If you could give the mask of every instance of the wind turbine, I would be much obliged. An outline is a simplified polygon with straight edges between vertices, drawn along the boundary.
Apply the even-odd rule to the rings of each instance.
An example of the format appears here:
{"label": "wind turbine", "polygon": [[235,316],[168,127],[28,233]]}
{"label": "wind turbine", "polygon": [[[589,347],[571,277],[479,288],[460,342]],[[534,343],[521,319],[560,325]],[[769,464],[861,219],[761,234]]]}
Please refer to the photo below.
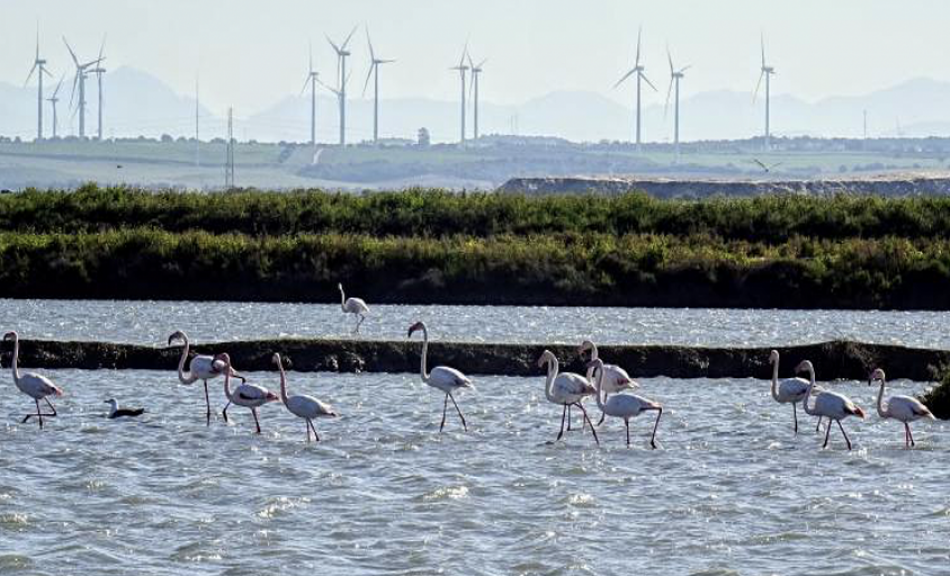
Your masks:
{"label": "wind turbine", "polygon": [[645,67],[640,63],[641,51],[642,26],[638,33],[637,48],[634,68],[629,71],[614,85],[614,90],[618,87],[625,81],[636,73],[637,86],[636,115],[636,144],[639,152],[642,148],[641,139],[641,81],[645,82],[656,92],[656,88],[648,79],[644,73]]}
{"label": "wind turbine", "polygon": [[764,146],[766,150],[770,149],[770,77],[775,74],[775,68],[771,66],[767,65],[764,41],[764,33],[761,38],[761,53],[762,59],[759,79],[753,97],[754,103],[764,76],[765,82],[765,127]]}
{"label": "wind turbine", "polygon": [[301,91],[301,96],[305,92],[309,83],[311,90],[311,124],[310,128],[311,134],[311,146],[315,148],[316,142],[316,96],[317,84],[319,81],[319,73],[315,71],[313,66],[312,43],[310,47],[309,70]]}
{"label": "wind turbine", "polygon": [[79,120],[79,138],[85,138],[85,109],[86,105],[85,94],[85,77],[89,68],[99,64],[98,60],[88,62],[84,64],[80,63],[75,53],[69,45],[67,40],[63,37],[64,42],[74,62],[76,69],[70,101],[71,106],[75,96],[77,85],[79,89],[79,100],[78,104]]}
{"label": "wind turbine", "polygon": [[473,120],[474,128],[474,139],[478,141],[479,135],[479,76],[483,71],[483,67],[487,60],[488,59],[482,60],[479,64],[475,65],[469,53],[468,59],[472,75],[472,82],[471,89],[474,94],[473,104],[474,116]]}
{"label": "wind turbine", "polygon": [[52,137],[57,138],[58,119],[57,110],[57,104],[59,100],[58,95],[65,77],[65,71],[59,81],[51,97],[46,100],[51,103],[53,116],[52,123]]}
{"label": "wind turbine", "polygon": [[378,143],[378,123],[379,101],[379,66],[382,65],[395,62],[395,60],[389,59],[381,59],[376,57],[371,40],[368,27],[366,29],[367,38],[371,59],[371,64],[364,86],[363,93],[364,97],[371,77],[374,77],[374,111],[373,138],[374,144]]}
{"label": "wind turbine", "polygon": [[345,146],[345,123],[346,101],[346,85],[349,78],[346,74],[346,58],[350,56],[351,52],[347,51],[347,46],[358,27],[354,27],[350,34],[343,43],[339,46],[335,43],[327,36],[328,41],[338,56],[337,73],[338,88],[335,90],[331,89],[337,96],[339,100],[340,116],[340,146]]}
{"label": "wind turbine", "polygon": [[33,73],[38,71],[37,75],[38,79],[38,113],[37,140],[42,140],[43,136],[43,79],[44,75],[53,76],[46,68],[47,61],[40,57],[39,32],[39,26],[37,26],[37,33],[36,50],[34,63],[24,84],[25,87],[32,77]]}
{"label": "wind turbine", "polygon": [[461,144],[464,144],[466,139],[466,130],[465,126],[466,116],[466,75],[469,68],[465,61],[468,54],[467,43],[462,54],[458,65],[449,69],[458,71],[460,75],[461,85]]}
{"label": "wind turbine", "polygon": [[100,49],[99,56],[97,60],[97,65],[89,72],[96,74],[97,80],[98,113],[97,124],[97,138],[100,142],[103,138],[103,99],[102,78],[107,69],[102,67],[101,62],[105,59],[103,55],[104,47],[106,39],[104,35]]}
{"label": "wind turbine", "polygon": [[668,46],[667,48],[671,78],[664,110],[664,116],[666,115],[669,105],[671,95],[675,89],[674,118],[674,142],[675,156],[678,158],[680,154],[679,129],[679,112],[680,90],[680,81],[685,76],[684,72],[692,66],[688,65],[678,70],[674,66],[671,54]]}

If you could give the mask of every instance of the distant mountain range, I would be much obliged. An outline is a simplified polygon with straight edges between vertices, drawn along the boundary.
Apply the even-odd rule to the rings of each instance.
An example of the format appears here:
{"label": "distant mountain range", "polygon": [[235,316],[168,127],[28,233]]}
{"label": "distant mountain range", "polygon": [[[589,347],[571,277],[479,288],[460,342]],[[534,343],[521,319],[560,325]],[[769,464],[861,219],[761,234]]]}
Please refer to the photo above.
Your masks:
{"label": "distant mountain range", "polygon": [[[863,112],[867,110],[869,136],[950,136],[950,83],[920,78],[862,96],[830,97],[811,103],[786,94],[772,98],[772,124],[775,135],[799,135],[861,137],[863,127]],[[564,92],[550,93],[516,106],[502,106],[484,102],[480,111],[480,133],[558,136],[574,141],[630,140],[633,132],[633,106],[624,106],[596,92]],[[124,66],[104,76],[106,136],[158,136],[162,134],[192,136],[194,132],[195,102],[193,96],[180,95],[151,74]],[[681,107],[681,136],[683,140],[710,140],[746,138],[761,132],[764,118],[763,102],[752,103],[752,93],[723,90],[691,93],[686,82]],[[418,128],[427,127],[435,142],[459,139],[459,103],[420,98],[382,100],[380,136],[416,139]],[[310,97],[287,97],[264,110],[237,118],[235,133],[241,139],[305,141],[309,139]],[[36,88],[0,83],[0,135],[33,139],[36,123]],[[348,102],[348,141],[357,142],[372,137],[372,102],[357,97]],[[663,106],[655,104],[644,107],[643,130],[646,141],[669,141],[672,137],[672,117],[664,114]],[[338,103],[329,93],[318,98],[318,141],[335,142],[338,137]],[[75,134],[78,122],[69,105],[72,78],[67,76],[60,91],[59,134]],[[225,121],[202,106],[200,110],[203,140],[224,135]],[[86,84],[89,102],[87,124],[93,134],[97,110],[95,81]],[[48,103],[44,110],[48,134],[52,116]],[[47,95],[57,83],[47,81]],[[472,118],[469,110],[468,133],[472,132]]]}

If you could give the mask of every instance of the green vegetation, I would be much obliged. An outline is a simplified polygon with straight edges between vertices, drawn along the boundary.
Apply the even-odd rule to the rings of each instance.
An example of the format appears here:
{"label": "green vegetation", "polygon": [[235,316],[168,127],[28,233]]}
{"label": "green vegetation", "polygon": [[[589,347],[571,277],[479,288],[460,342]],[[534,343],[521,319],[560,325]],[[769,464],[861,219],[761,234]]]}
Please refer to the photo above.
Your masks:
{"label": "green vegetation", "polygon": [[541,304],[950,309],[950,198],[811,197],[785,196],[699,201],[660,201],[635,193],[614,197],[584,196],[545,198],[489,194],[458,195],[436,191],[351,195],[316,192],[150,193],[120,188],[102,189],[90,185],[74,193],[32,191],[0,196],[0,297],[133,298],[335,301],[337,280],[359,287],[359,294],[372,302],[513,303]]}
{"label": "green vegetation", "polygon": [[933,413],[937,417],[944,420],[950,419],[950,372],[947,372],[941,382],[936,386],[927,392],[921,400]]}

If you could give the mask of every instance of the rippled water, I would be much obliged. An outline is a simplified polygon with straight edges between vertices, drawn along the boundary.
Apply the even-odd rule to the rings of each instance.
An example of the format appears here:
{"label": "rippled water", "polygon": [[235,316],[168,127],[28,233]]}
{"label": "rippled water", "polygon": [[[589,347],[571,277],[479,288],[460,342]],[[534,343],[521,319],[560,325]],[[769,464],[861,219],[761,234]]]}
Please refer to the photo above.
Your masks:
{"label": "rippled water", "polygon": [[[426,321],[434,338],[470,341],[572,343],[591,337],[601,343],[706,345],[715,346],[775,346],[843,339],[931,348],[950,348],[950,312],[812,311],[708,309],[537,307],[423,306],[371,306],[371,313],[361,329],[361,337],[375,339],[405,339],[407,326],[419,319]],[[292,336],[313,337],[321,336],[350,337],[353,321],[335,305],[232,303],[29,300],[0,300],[0,326],[18,329],[24,337],[53,339],[102,340],[159,345],[176,329],[182,329],[199,342]]]}
{"label": "rippled water", "polygon": [[[324,442],[305,445],[303,424],[276,404],[262,409],[263,436],[254,436],[248,411],[233,408],[231,426],[217,418],[206,428],[201,389],[178,386],[171,372],[51,371],[50,375],[68,390],[58,404],[61,414],[42,432],[17,420],[31,405],[6,378],[0,429],[0,573],[5,575],[82,574],[348,574],[936,574],[950,567],[950,511],[946,467],[950,454],[950,427],[943,422],[917,424],[918,449],[905,451],[900,425],[877,419],[845,422],[856,449],[849,454],[836,434],[830,449],[820,450],[821,438],[810,431],[792,436],[790,408],[772,403],[766,381],[644,379],[642,393],[666,404],[655,452],[646,448],[651,416],[633,421],[634,447],[624,447],[622,424],[611,420],[600,429],[602,445],[596,448],[589,435],[571,431],[564,442],[553,444],[561,412],[543,398],[542,378],[479,377],[476,391],[459,396],[471,428],[466,435],[450,417],[446,434],[437,434],[442,398],[410,374],[290,375],[291,388],[330,400],[343,416],[316,424]],[[140,421],[106,421],[103,400],[114,395],[124,402],[144,404],[151,412]],[[870,409],[874,389],[854,382],[833,385]],[[223,403],[218,381],[211,399],[219,412]],[[256,374],[251,379],[274,386],[274,374]],[[896,391],[917,392],[918,385],[898,381]]]}

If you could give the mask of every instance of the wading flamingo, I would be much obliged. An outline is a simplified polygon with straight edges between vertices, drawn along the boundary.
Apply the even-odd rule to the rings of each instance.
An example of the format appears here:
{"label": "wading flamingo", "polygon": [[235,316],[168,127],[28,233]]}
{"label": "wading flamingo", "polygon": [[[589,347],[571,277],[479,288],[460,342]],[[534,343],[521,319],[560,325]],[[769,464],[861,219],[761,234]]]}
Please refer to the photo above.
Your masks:
{"label": "wading flamingo", "polygon": [[312,396],[306,395],[287,396],[286,376],[281,357],[279,353],[275,353],[272,358],[273,362],[278,366],[280,373],[280,397],[282,402],[291,413],[305,420],[307,441],[309,444],[311,428],[317,443],[321,440],[311,420],[321,417],[337,417],[338,415],[329,404],[323,402]]}
{"label": "wading flamingo", "polygon": [[589,426],[596,443],[599,444],[599,439],[593,424],[582,404],[584,397],[592,395],[597,392],[586,377],[573,373],[559,373],[559,362],[556,356],[549,350],[544,350],[538,361],[538,367],[547,367],[547,375],[545,385],[545,395],[548,401],[562,406],[562,418],[560,430],[556,440],[560,440],[564,434],[566,414],[570,406],[576,406],[582,411],[584,420]]}
{"label": "wading flamingo", "polygon": [[[261,434],[257,408],[271,402],[279,400],[278,396],[265,388],[257,385],[242,383],[232,392],[230,385],[230,381],[232,373],[230,356],[226,353],[221,353],[214,357],[215,362],[219,361],[224,364],[224,391],[230,402],[250,409],[255,421],[257,434]],[[228,422],[227,405],[223,412],[224,421]]]}
{"label": "wading flamingo", "polygon": [[[778,350],[771,350],[769,361],[773,366],[773,370],[771,388],[771,394],[774,400],[780,403],[791,403],[793,407],[794,428],[794,432],[798,434],[797,407],[797,403],[801,402],[808,391],[809,381],[799,377],[790,378],[779,381],[778,378],[780,356]],[[818,426],[820,427],[821,417],[819,416]]]}
{"label": "wading flamingo", "polygon": [[359,328],[365,319],[365,315],[369,312],[369,308],[363,299],[354,297],[346,298],[342,284],[340,282],[338,286],[341,296],[341,308],[344,313],[353,314],[357,317],[357,322],[354,329],[354,334],[359,333]]}
{"label": "wading flamingo", "polygon": [[[603,382],[602,387],[605,401],[610,394],[618,393],[626,389],[635,389],[639,388],[639,384],[633,380],[623,368],[614,364],[603,364]],[[579,354],[582,360],[586,351],[590,350],[591,354],[590,362],[599,358],[598,348],[594,342],[590,340],[585,340],[579,349]],[[593,368],[588,368],[587,373],[587,377],[589,381],[593,382]],[[600,426],[604,421],[607,415],[602,413],[602,416],[597,425]],[[570,409],[568,412],[568,430],[570,430]]]}
{"label": "wading flamingo", "polygon": [[845,396],[834,392],[822,391],[815,397],[814,409],[808,408],[812,390],[815,386],[815,374],[813,364],[806,359],[796,367],[796,373],[807,371],[809,375],[809,385],[802,401],[803,407],[807,414],[826,417],[830,419],[826,429],[826,434],[823,448],[827,447],[829,441],[831,426],[831,421],[835,421],[838,425],[850,451],[852,447],[850,440],[842,427],[841,420],[850,416],[857,416],[863,419],[867,416],[864,411]]}
{"label": "wading flamingo", "polygon": [[[210,426],[211,412],[208,388],[208,380],[213,379],[221,375],[224,370],[224,364],[209,355],[198,355],[192,358],[187,373],[185,373],[185,366],[188,359],[190,348],[190,342],[186,334],[182,331],[177,331],[169,336],[168,341],[169,346],[178,341],[183,343],[182,353],[178,367],[178,378],[182,385],[191,385],[199,380],[203,381],[206,401],[206,420]],[[239,378],[244,382],[244,377],[232,371],[232,375]]]}
{"label": "wading flamingo", "polygon": [[470,379],[457,369],[445,366],[435,366],[430,373],[426,373],[428,341],[427,326],[421,321],[409,326],[407,338],[411,338],[412,334],[420,329],[423,333],[423,344],[421,356],[421,378],[424,383],[445,393],[445,398],[442,419],[440,426],[441,433],[446,422],[447,402],[451,399],[463,424],[463,428],[467,431],[467,425],[464,417],[452,393],[457,390],[465,388],[475,389]]}
{"label": "wading flamingo", "polygon": [[[27,422],[31,417],[36,416],[41,430],[43,426],[43,417],[57,417],[57,412],[49,400],[48,396],[62,396],[63,391],[46,376],[31,372],[20,373],[18,369],[19,339],[17,332],[13,331],[4,334],[3,341],[13,341],[12,373],[14,382],[20,391],[34,399],[36,406],[36,414],[28,414],[22,419],[21,424]],[[42,414],[39,400],[45,401],[50,408],[52,413]]]}
{"label": "wading flamingo", "polygon": [[912,447],[916,445],[908,423],[923,418],[936,419],[925,405],[915,398],[909,396],[899,395],[893,396],[888,399],[885,407],[883,403],[883,397],[885,389],[886,379],[884,371],[879,368],[873,371],[869,378],[869,385],[876,381],[880,381],[880,388],[877,400],[877,412],[882,419],[892,418],[903,423],[905,430],[905,446]]}
{"label": "wading flamingo", "polygon": [[598,358],[591,361],[588,365],[588,369],[596,374],[596,392],[597,404],[604,415],[621,418],[624,420],[626,431],[626,445],[630,446],[629,420],[646,411],[657,411],[657,415],[653,429],[650,442],[652,448],[656,448],[655,438],[660,419],[664,408],[658,403],[637,395],[627,394],[617,394],[611,397],[605,402],[601,397],[602,387],[606,371],[603,369],[604,365],[602,360]]}

